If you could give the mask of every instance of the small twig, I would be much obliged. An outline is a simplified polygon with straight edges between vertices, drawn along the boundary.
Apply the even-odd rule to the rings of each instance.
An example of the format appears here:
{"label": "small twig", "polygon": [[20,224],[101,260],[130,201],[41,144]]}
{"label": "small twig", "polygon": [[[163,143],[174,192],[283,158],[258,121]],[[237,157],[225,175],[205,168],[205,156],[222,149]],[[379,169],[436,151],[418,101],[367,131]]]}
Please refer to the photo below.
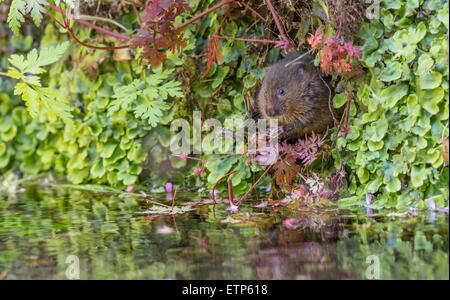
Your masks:
{"label": "small twig", "polygon": [[139,12],[137,9],[136,5],[135,4],[133,0],[132,2],[132,6],[135,13],[138,19],[138,21],[141,27],[142,27],[143,21]]}
{"label": "small twig", "polygon": [[228,181],[228,185],[229,201],[230,205],[233,204],[234,197],[233,196],[233,190],[232,179],[231,177]]}
{"label": "small twig", "polygon": [[290,41],[290,39],[286,36],[283,25],[282,25],[278,15],[271,1],[272,0],[266,0],[268,6],[272,14],[280,34],[284,41]]}
{"label": "small twig", "polygon": [[263,43],[271,43],[276,44],[280,42],[281,41],[267,40],[253,39],[237,38],[233,37],[219,36],[215,35],[216,38],[221,39],[229,40],[240,41],[250,42]]}
{"label": "small twig", "polygon": [[[73,20],[84,25],[92,28],[98,31],[103,33],[120,39],[130,40],[132,39],[128,36],[122,35],[108,30],[93,24],[81,19],[77,18],[70,18]],[[51,4],[47,3],[46,6],[47,6],[55,11],[60,13],[63,17],[65,14],[63,10]],[[60,26],[65,27],[59,21],[58,23]],[[65,19],[64,17],[62,18]]]}
{"label": "small twig", "polygon": [[292,61],[286,64],[285,66],[286,68],[290,66],[300,60],[304,57],[312,52],[312,49],[310,49],[310,50],[299,56]]}
{"label": "small twig", "polygon": [[0,75],[3,76],[9,76],[8,73],[0,72]]}
{"label": "small twig", "polygon": [[241,197],[239,201],[234,205],[238,206],[240,205],[240,204],[248,195],[258,184],[264,177],[269,171],[273,166],[274,165],[272,165],[268,167],[264,173],[252,187],[247,192],[243,197]]}
{"label": "small twig", "polygon": [[177,30],[181,29],[189,25],[198,20],[204,16],[224,6],[232,3],[236,1],[237,0],[224,0],[222,1],[216,5],[210,8],[182,24],[175,28]]}
{"label": "small twig", "polygon": [[244,1],[240,0],[238,0],[239,3],[243,5],[249,10],[253,13],[260,19],[264,22],[266,22],[266,19],[254,9]]}
{"label": "small twig", "polygon": [[186,155],[182,155],[170,154],[172,156],[184,159],[186,159],[198,161],[203,163],[210,162],[218,160],[235,156],[239,155],[241,154],[231,154],[227,155],[212,159],[208,160],[204,160],[200,158],[191,157]]}
{"label": "small twig", "polygon": [[225,175],[218,180],[213,187],[212,191],[213,205],[213,214],[215,218],[215,207],[216,203],[215,196],[215,189],[218,184],[225,178],[237,172],[238,171],[233,171]]}
{"label": "small twig", "polygon": [[175,190],[174,195],[172,201],[172,205],[171,210],[173,211],[175,204],[175,200],[178,189],[178,185]]}

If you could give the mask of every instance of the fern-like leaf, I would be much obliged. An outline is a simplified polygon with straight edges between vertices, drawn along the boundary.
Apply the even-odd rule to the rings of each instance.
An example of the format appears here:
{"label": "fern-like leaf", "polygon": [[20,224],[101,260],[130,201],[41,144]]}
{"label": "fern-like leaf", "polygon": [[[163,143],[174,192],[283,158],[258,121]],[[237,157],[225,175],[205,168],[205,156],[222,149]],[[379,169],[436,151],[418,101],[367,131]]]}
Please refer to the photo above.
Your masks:
{"label": "fern-like leaf", "polygon": [[68,42],[54,47],[43,48],[40,53],[35,49],[29,52],[26,58],[21,55],[12,55],[8,60],[11,65],[8,70],[7,76],[21,81],[16,84],[14,93],[22,97],[26,104],[30,115],[35,118],[42,114],[46,115],[50,121],[55,121],[59,119],[63,120],[66,124],[72,124],[71,108],[67,101],[63,98],[59,92],[53,89],[42,87],[39,75],[46,71],[43,67],[55,62],[63,55],[69,44]]}
{"label": "fern-like leaf", "polygon": [[147,99],[143,99],[142,103],[137,105],[134,111],[137,118],[140,118],[148,121],[148,122],[152,127],[156,127],[164,114],[163,112],[169,108],[167,104],[162,101],[148,101]]}
{"label": "fern-like leaf", "polygon": [[21,23],[25,21],[25,20],[23,15],[26,14],[26,2],[23,0],[13,0],[11,4],[10,9],[8,16],[7,21],[10,26],[11,29],[15,35],[19,35],[20,27],[21,27]]}
{"label": "fern-like leaf", "polygon": [[42,14],[46,11],[42,5],[46,2],[42,0],[29,0],[27,1],[26,12],[30,14],[36,26],[39,26],[42,20]]}
{"label": "fern-like leaf", "polygon": [[143,83],[139,80],[134,80],[131,84],[123,86],[119,86],[114,89],[115,93],[113,97],[116,100],[113,100],[111,105],[108,109],[108,114],[110,115],[122,109],[127,110],[130,106],[137,98],[137,97],[143,93],[139,86]]}
{"label": "fern-like leaf", "polygon": [[[65,42],[55,47],[45,47],[41,49],[40,53],[39,55],[37,49],[34,49],[28,53],[26,59],[21,55],[12,55],[9,60],[10,64],[19,70],[23,74],[32,74],[36,75],[46,72],[42,67],[52,64],[59,60],[67,49],[69,42]],[[12,72],[14,68],[10,67],[9,72]]]}
{"label": "fern-like leaf", "polygon": [[147,82],[140,80],[135,80],[130,84],[122,86],[118,86],[114,88],[115,93],[113,97],[114,99],[108,109],[108,114],[111,115],[121,110],[133,111],[136,117],[148,121],[149,125],[153,127],[157,126],[165,112],[170,106],[163,101],[171,97],[183,97],[183,95],[180,82],[173,80],[168,81],[174,71],[168,70],[163,70],[161,68],[147,78]]}

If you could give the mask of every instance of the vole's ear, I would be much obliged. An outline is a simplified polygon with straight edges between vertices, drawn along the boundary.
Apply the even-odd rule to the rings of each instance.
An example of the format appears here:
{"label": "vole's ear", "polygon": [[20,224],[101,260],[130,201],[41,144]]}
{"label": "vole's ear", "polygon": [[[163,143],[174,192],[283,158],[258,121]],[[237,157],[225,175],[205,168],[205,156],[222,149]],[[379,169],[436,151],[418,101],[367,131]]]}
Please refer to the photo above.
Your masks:
{"label": "vole's ear", "polygon": [[308,65],[304,62],[300,61],[294,63],[293,66],[294,67],[296,71],[298,76],[303,77],[307,72]]}

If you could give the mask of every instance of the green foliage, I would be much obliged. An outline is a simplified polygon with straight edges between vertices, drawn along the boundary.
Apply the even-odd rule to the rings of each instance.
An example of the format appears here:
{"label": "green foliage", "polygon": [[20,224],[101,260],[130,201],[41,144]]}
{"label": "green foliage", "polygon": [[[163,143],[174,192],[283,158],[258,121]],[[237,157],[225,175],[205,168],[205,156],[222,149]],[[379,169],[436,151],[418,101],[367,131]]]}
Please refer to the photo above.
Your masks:
{"label": "green foliage", "polygon": [[[448,206],[448,191],[449,169],[440,153],[443,149],[442,140],[448,136],[449,104],[448,29],[448,2],[439,0],[423,1],[401,1],[383,1],[380,21],[363,24],[358,36],[362,41],[363,62],[372,76],[371,82],[361,85],[357,93],[357,99],[350,124],[350,134],[345,138],[340,136],[337,146],[346,153],[341,159],[350,171],[350,192],[354,197],[341,200],[342,207],[364,202],[366,194],[374,194],[374,207],[393,207],[400,208],[413,207],[422,208],[428,205],[428,200],[433,200],[438,207]],[[335,99],[335,104],[343,105],[339,95]],[[335,150],[336,163],[342,161]]]}
{"label": "green foliage", "polygon": [[59,60],[68,47],[69,43],[65,42],[55,47],[43,47],[39,54],[35,48],[25,57],[21,55],[12,55],[9,59],[10,66],[7,75],[12,78],[20,80],[15,87],[14,94],[22,96],[23,101],[25,101],[31,115],[34,118],[43,113],[47,115],[50,121],[55,121],[60,118],[70,125],[72,121],[72,117],[70,113],[71,108],[64,97],[55,89],[42,87],[39,75],[46,72],[42,67],[52,64]]}
{"label": "green foliage", "polygon": [[10,11],[7,20],[9,24],[12,31],[18,36],[21,25],[24,21],[24,15],[30,14],[35,24],[39,26],[42,20],[42,15],[45,11],[43,5],[47,2],[44,0],[13,0],[10,7]]}
{"label": "green foliage", "polygon": [[[170,122],[178,118],[192,120],[193,110],[201,110],[203,120],[214,118],[222,122],[235,117],[242,119],[247,112],[247,97],[259,86],[264,75],[263,63],[272,63],[280,58],[281,51],[271,46],[231,40],[220,40],[222,60],[204,76],[206,62],[201,56],[212,34],[217,33],[232,37],[265,38],[266,25],[248,18],[222,20],[221,11],[214,11],[198,23],[187,26],[183,31],[187,46],[182,54],[167,53],[168,58],[161,67],[145,69],[137,63],[138,53],[129,52],[134,59],[130,61],[116,61],[109,51],[95,51],[77,46],[66,49],[65,38],[51,25],[47,26],[40,42],[40,52],[32,50],[26,55],[22,51],[29,51],[33,43],[30,37],[10,39],[15,52],[8,61],[4,57],[1,64],[9,67],[7,75],[15,80],[5,80],[0,89],[0,171],[19,170],[25,174],[50,172],[73,183],[108,184],[117,187],[140,183],[159,185],[167,180],[190,185],[211,187],[228,172],[238,170],[232,177],[236,195],[246,191],[262,169],[248,166],[245,158],[237,156],[216,160],[225,149],[214,143],[203,141],[203,150],[214,151],[218,154],[202,156],[208,163],[201,165],[171,156],[169,150],[171,137]],[[349,197],[340,201],[342,207],[362,204],[367,194],[374,194],[374,207],[425,207],[430,199],[439,207],[448,206],[448,168],[441,157],[442,139],[449,135],[445,126],[448,122],[448,3],[439,0],[393,1],[383,1],[380,19],[364,23],[354,42],[361,45],[363,63],[372,79],[357,86],[356,100],[351,103],[349,133],[337,139],[337,149],[333,150],[336,166],[345,165],[350,180]],[[41,12],[35,2],[15,1],[11,7],[9,23],[16,34],[26,14],[34,14],[34,22],[39,22]],[[74,26],[74,33],[83,41],[90,42],[101,36],[81,26]],[[132,10],[119,20],[130,28],[140,27]],[[218,1],[188,1],[196,14]],[[344,108],[348,98],[342,92],[333,100],[336,107]],[[192,16],[186,14],[178,17],[175,23],[180,24]],[[227,187],[224,181],[218,188]],[[69,6],[74,1],[64,1]],[[67,60],[60,60],[65,53]]]}
{"label": "green foliage", "polygon": [[[7,21],[11,29],[15,35],[19,35],[22,23],[26,20],[23,16],[30,15],[35,25],[38,26],[42,23],[43,15],[46,12],[45,5],[49,2],[45,0],[12,0],[8,16]],[[75,3],[75,0],[56,0],[52,2],[54,2],[57,6],[61,3],[66,3],[70,7],[74,7]]]}
{"label": "green foliage", "polygon": [[135,104],[133,110],[136,117],[147,121],[152,127],[156,127],[164,113],[169,107],[164,101],[171,97],[183,97],[179,82],[173,80],[167,81],[173,72],[173,70],[164,71],[160,68],[158,72],[150,75],[147,79],[148,85],[145,81],[137,79],[130,84],[126,85],[118,85],[114,87],[114,99],[108,109],[108,114],[111,115],[121,110],[128,111],[134,102]]}

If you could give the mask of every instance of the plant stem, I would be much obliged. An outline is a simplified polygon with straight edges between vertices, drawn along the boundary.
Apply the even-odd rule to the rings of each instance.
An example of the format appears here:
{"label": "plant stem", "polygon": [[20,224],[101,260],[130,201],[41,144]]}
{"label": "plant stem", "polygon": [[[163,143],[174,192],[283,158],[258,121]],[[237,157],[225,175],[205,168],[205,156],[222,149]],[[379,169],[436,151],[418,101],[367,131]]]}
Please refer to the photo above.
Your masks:
{"label": "plant stem", "polygon": [[1,72],[0,71],[0,76],[9,76],[7,73]]}
{"label": "plant stem", "polygon": [[222,1],[216,5],[210,8],[196,16],[191,19],[180,25],[176,28],[178,30],[183,28],[198,20],[204,16],[224,6],[232,3],[236,1],[237,0],[224,0]]}
{"label": "plant stem", "polygon": [[218,180],[213,187],[212,191],[213,205],[213,214],[215,218],[215,207],[216,203],[215,196],[215,189],[218,184],[225,178],[237,172],[238,171],[233,171],[225,175]]}
{"label": "plant stem", "polygon": [[241,3],[243,5],[249,10],[253,13],[260,19],[264,22],[266,21],[266,19],[254,9],[246,3],[244,2],[246,1],[238,0],[240,4]]}
{"label": "plant stem", "polygon": [[78,19],[83,20],[99,21],[108,22],[120,28],[125,31],[129,31],[128,30],[126,27],[119,23],[114,20],[113,20],[106,18],[94,16],[86,15],[80,15]]}
{"label": "plant stem", "polygon": [[175,204],[175,200],[177,193],[178,189],[178,185],[175,190],[174,195],[172,201],[172,206],[171,210],[173,211]]}
{"label": "plant stem", "polygon": [[284,31],[284,28],[274,7],[271,1],[272,0],[266,0],[268,6],[272,14],[278,29],[282,38],[286,41],[290,41],[290,40],[286,35]]}
{"label": "plant stem", "polygon": [[233,193],[232,179],[231,177],[228,181],[228,185],[229,199],[229,203],[230,205],[233,204],[233,198],[234,200]]}
{"label": "plant stem", "polygon": [[244,196],[240,198],[241,199],[237,202],[236,206],[239,206],[240,204],[248,195],[258,184],[264,177],[273,166],[274,165],[272,165],[268,167],[264,173],[252,187],[247,192]]}
{"label": "plant stem", "polygon": [[216,36],[217,38],[222,39],[228,40],[243,41],[249,42],[266,43],[271,43],[276,44],[280,42],[281,41],[267,40],[252,39],[238,38],[230,37],[220,36]]}
{"label": "plant stem", "polygon": [[[132,39],[128,36],[122,35],[108,30],[93,24],[82,19],[76,18],[72,17],[74,16],[68,16],[73,20],[79,23],[92,28],[98,31],[111,36],[121,39],[127,40],[131,40]],[[48,3],[45,5],[56,11],[60,13],[62,14],[60,15],[66,16],[66,15],[63,10],[51,4]]]}
{"label": "plant stem", "polygon": [[132,6],[135,13],[138,19],[139,23],[140,26],[142,27],[143,22],[140,14],[138,10],[137,11],[136,3],[135,5],[134,1],[132,1]]}

